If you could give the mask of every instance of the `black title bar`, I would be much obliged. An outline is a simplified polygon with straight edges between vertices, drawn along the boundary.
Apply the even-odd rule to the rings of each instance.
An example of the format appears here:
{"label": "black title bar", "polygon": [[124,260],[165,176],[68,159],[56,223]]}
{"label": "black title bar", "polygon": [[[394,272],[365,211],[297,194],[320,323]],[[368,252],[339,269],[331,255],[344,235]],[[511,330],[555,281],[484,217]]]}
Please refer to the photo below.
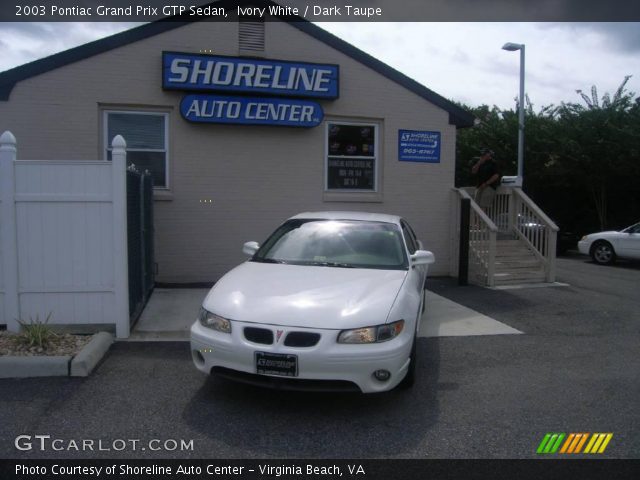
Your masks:
{"label": "black title bar", "polygon": [[0,3],[0,22],[50,22],[54,21],[71,22],[148,22],[160,20],[171,21],[237,21],[238,15],[247,16],[267,21],[277,18],[293,21],[301,19],[314,22],[364,21],[401,22],[483,22],[487,21],[530,22],[553,22],[584,21],[593,22],[640,21],[640,2],[625,0],[497,0],[276,0],[219,0],[214,2],[199,0],[106,0],[16,0]]}
{"label": "black title bar", "polygon": [[640,478],[640,460],[577,459],[555,460],[550,459],[528,460],[331,460],[300,459],[229,460],[113,460],[0,460],[0,476],[3,480],[18,479],[52,479],[61,480],[149,478],[154,480],[185,479],[241,479],[245,480],[268,479],[319,479],[414,480],[487,480],[513,479],[524,480],[535,479],[630,480]]}

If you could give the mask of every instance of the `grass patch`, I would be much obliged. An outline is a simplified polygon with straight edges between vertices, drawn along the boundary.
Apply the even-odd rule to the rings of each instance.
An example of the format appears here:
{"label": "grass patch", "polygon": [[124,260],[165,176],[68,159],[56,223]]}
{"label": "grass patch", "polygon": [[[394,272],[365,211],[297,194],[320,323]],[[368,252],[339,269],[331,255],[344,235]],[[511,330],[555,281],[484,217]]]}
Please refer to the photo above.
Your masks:
{"label": "grass patch", "polygon": [[22,326],[22,331],[14,337],[17,343],[27,346],[27,347],[46,348],[52,338],[57,336],[48,323],[52,314],[51,311],[42,322],[37,314],[34,320],[31,316],[28,323],[18,319],[18,323]]}

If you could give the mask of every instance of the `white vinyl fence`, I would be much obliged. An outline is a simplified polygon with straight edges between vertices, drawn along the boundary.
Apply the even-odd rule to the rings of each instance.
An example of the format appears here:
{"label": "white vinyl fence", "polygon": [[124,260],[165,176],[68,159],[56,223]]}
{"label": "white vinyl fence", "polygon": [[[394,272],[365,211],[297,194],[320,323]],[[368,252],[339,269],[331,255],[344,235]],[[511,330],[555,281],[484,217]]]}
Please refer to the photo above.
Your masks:
{"label": "white vinyl fence", "polygon": [[50,324],[115,326],[117,337],[129,337],[126,192],[126,144],[121,136],[114,137],[112,161],[88,161],[16,160],[16,138],[7,130],[0,138],[0,324],[6,324],[9,331],[19,331],[19,321],[43,320],[51,313]]}

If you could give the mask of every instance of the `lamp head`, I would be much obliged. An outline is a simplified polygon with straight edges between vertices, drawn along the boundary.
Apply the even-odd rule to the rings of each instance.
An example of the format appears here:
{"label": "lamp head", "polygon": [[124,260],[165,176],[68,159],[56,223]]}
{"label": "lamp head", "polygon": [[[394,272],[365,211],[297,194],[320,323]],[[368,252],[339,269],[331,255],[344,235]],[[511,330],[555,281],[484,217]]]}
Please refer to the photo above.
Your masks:
{"label": "lamp head", "polygon": [[520,50],[524,48],[524,45],[515,43],[507,42],[509,43],[505,43],[502,47],[503,50],[511,51],[515,51]]}

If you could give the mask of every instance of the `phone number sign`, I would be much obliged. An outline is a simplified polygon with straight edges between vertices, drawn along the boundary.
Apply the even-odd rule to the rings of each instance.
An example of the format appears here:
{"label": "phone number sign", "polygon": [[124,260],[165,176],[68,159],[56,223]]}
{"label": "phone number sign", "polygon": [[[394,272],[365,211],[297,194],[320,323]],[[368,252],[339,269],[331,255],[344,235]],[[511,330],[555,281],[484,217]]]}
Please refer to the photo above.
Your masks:
{"label": "phone number sign", "polygon": [[399,161],[421,162],[430,163],[440,163],[441,132],[406,130],[399,130],[398,137],[398,157]]}

